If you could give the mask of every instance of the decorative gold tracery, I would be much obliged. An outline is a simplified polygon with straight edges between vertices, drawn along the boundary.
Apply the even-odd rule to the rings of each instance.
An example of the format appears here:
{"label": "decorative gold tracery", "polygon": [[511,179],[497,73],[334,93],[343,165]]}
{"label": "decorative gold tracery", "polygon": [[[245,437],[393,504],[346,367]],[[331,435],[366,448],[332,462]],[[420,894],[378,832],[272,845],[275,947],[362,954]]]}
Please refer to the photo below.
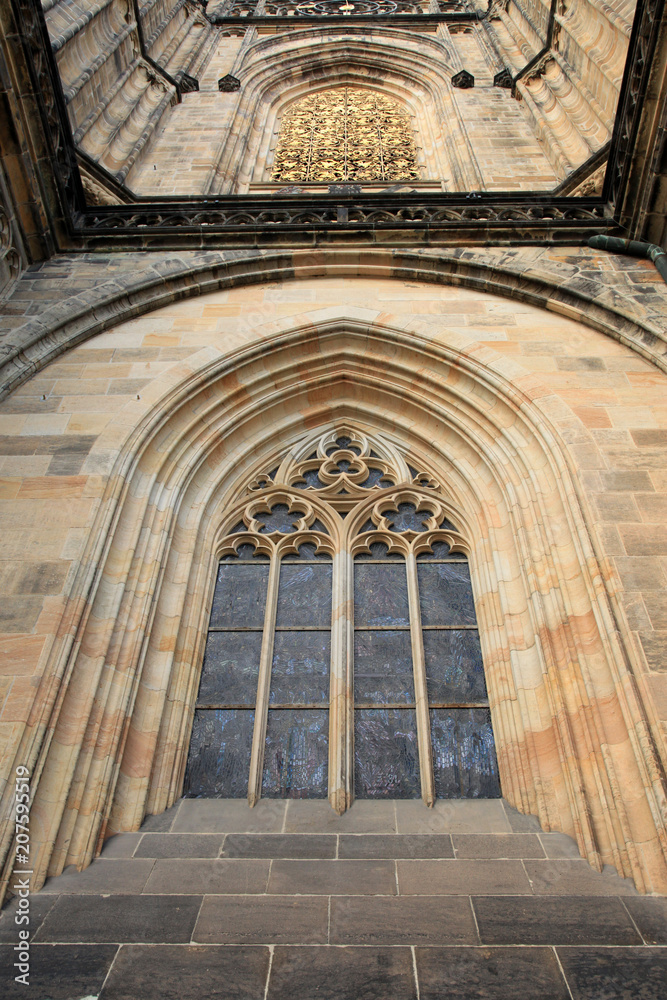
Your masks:
{"label": "decorative gold tracery", "polygon": [[272,180],[283,182],[364,182],[419,179],[416,151],[409,115],[397,102],[371,91],[345,87],[318,92],[301,99],[289,108],[283,116],[272,176]]}

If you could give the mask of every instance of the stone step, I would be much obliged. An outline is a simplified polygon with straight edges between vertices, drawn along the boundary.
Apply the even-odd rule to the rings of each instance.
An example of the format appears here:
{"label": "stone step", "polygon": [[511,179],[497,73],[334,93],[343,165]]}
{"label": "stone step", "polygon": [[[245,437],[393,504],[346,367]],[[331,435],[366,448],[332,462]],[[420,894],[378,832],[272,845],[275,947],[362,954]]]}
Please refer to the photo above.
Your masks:
{"label": "stone step", "polygon": [[[504,801],[439,801],[431,811],[418,802],[358,802],[340,818],[323,801],[262,801],[252,811],[240,800],[182,800],[165,814],[148,818],[139,832],[122,834],[107,841],[101,857],[81,873],[70,868],[31,897],[31,984],[39,997],[114,1000],[181,1000],[209,998],[336,1000],[466,1000],[477,997],[492,1000],[664,1000],[667,977],[667,899],[641,896],[610,868],[598,874],[578,854],[575,843],[563,834],[543,832],[534,817],[521,816]],[[23,996],[13,982],[16,907],[10,903],[0,918],[0,973],[10,989],[3,997]]]}

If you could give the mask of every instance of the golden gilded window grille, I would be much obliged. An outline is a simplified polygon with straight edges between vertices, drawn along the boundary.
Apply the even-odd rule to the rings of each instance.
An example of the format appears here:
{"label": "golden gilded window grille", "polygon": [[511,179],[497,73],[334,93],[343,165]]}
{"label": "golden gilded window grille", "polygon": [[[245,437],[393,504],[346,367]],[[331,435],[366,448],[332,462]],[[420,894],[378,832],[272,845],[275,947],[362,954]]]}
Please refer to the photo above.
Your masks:
{"label": "golden gilded window grille", "polygon": [[346,87],[322,91],[303,98],[286,111],[282,119],[280,134],[271,180],[282,182],[375,182],[419,179],[415,144],[409,115],[398,103],[372,91]]}

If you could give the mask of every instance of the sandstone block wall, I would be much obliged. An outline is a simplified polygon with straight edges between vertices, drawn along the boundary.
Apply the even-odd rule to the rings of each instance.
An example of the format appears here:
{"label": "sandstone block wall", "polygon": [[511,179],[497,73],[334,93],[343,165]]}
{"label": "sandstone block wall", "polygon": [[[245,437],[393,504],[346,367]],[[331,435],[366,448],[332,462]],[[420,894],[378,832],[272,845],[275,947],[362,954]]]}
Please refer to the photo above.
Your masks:
{"label": "sandstone block wall", "polygon": [[[477,290],[364,271],[363,261],[303,257],[301,275],[200,295],[122,323],[61,354],[0,404],[3,553],[2,744],[4,762],[32,753],[43,769],[33,817],[40,848],[36,878],[91,859],[106,833],[138,826],[146,811],[160,811],[179,794],[215,555],[215,533],[238,480],[301,437],[345,415],[420,453],[443,476],[471,531],[475,586],[505,795],[520,808],[537,813],[545,827],[570,832],[592,864],[611,863],[643,889],[664,889],[664,799],[659,780],[667,720],[665,672],[666,451],[665,372],[633,349],[567,316]],[[665,297],[649,264],[632,263],[631,278],[647,300]],[[569,257],[551,252],[551,265],[566,268]],[[41,303],[51,295],[47,265]],[[566,717],[572,744],[562,743]]]}

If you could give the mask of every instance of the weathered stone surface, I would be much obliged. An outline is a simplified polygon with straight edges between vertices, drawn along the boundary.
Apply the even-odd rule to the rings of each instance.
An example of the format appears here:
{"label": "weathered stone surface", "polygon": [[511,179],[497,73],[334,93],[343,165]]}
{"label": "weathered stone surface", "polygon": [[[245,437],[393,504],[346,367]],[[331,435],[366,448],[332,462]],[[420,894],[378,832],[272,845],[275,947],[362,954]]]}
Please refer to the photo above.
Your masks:
{"label": "weathered stone surface", "polygon": [[[661,508],[645,501],[665,499],[660,438],[636,436],[662,426],[663,375],[634,349],[582,323],[584,298],[573,319],[532,305],[539,288],[565,309],[567,286],[597,258],[588,251],[490,249],[336,257],[323,252],[300,255],[210,253],[107,260],[85,255],[67,265],[77,281],[85,271],[107,275],[75,303],[52,291],[52,317],[80,322],[95,303],[96,336],[60,355],[11,395],[22,407],[0,411],[0,431],[7,443],[0,468],[8,587],[24,579],[46,590],[3,639],[5,678],[14,678],[6,705],[8,746],[17,746],[33,702],[51,689],[34,687],[45,663],[49,678],[67,641],[69,619],[89,622],[74,686],[84,700],[96,689],[90,649],[103,660],[125,630],[129,659],[110,688],[118,698],[100,724],[98,755],[81,762],[91,796],[111,794],[104,756],[126,745],[108,834],[168,804],[177,748],[159,721],[164,710],[185,713],[184,701],[167,698],[170,683],[193,691],[194,634],[183,645],[178,624],[201,607],[203,580],[194,593],[184,585],[198,527],[182,527],[179,572],[167,571],[156,607],[150,604],[164,547],[174,544],[180,524],[164,519],[157,497],[173,455],[179,485],[167,505],[170,510],[188,483],[208,497],[221,476],[241,474],[241,466],[261,462],[267,425],[287,419],[295,435],[357,410],[345,371],[350,350],[370,378],[398,364],[402,382],[392,387],[392,403],[371,393],[372,420],[399,419],[411,432],[393,431],[398,447],[415,448],[472,406],[492,442],[493,458],[484,456],[476,422],[463,437],[448,430],[447,454],[468,469],[466,490],[476,543],[489,547],[482,562],[495,582],[478,583],[479,612],[498,629],[487,672],[496,729],[504,791],[526,813],[540,810],[524,760],[550,776],[545,788],[564,834],[577,832],[568,803],[581,747],[563,760],[554,730],[565,712],[586,746],[600,747],[599,726],[606,727],[611,756],[596,750],[592,764],[601,777],[612,762],[637,849],[626,854],[625,840],[602,858],[651,889],[661,884],[655,809],[651,808],[650,745],[629,735],[648,724],[641,699],[659,721],[667,718],[664,671],[656,669],[664,569],[656,546],[644,555],[638,526],[659,543]],[[428,812],[417,802],[386,803],[371,819],[361,801],[340,818],[323,801],[320,833],[499,834],[535,829],[535,821],[494,802],[472,802],[477,817],[454,826],[458,804],[439,802]],[[315,833],[299,802],[262,801],[251,811],[244,802],[189,800],[171,822],[180,833]],[[650,326],[657,315],[653,304],[640,311],[637,284],[624,279],[647,265],[604,258],[605,272],[624,288],[609,298],[608,322],[626,311]],[[611,844],[597,781],[586,771],[584,799],[571,802],[598,829],[579,845],[595,863],[595,843]],[[63,718],[49,752],[66,759],[73,741],[83,743],[92,700],[78,718]],[[527,709],[549,676],[557,677],[564,709],[539,720]],[[302,379],[315,351],[327,386],[310,397]],[[490,486],[500,476],[512,480],[515,461],[522,462],[521,501]],[[53,809],[38,794],[35,830],[50,844]],[[263,266],[266,284],[218,288],[254,266]],[[244,412],[251,399],[255,423],[236,438],[221,428]],[[70,843],[94,845],[98,814],[79,818],[84,827]],[[144,538],[142,586],[132,583],[129,553]],[[147,647],[135,642],[133,630],[144,614],[156,625]],[[531,540],[531,565],[515,558],[518,524]],[[189,440],[202,412],[210,412],[207,444]],[[130,300],[147,292],[143,306],[171,300],[163,309],[141,317]],[[594,715],[576,708],[584,677],[596,705]],[[586,653],[560,667],[564,635]],[[445,268],[450,281],[487,282],[486,291],[431,281]],[[141,648],[148,650],[135,703],[131,678]],[[567,526],[558,544],[548,543],[538,524]],[[612,630],[600,625],[610,614],[605,589],[620,596]],[[537,601],[545,610],[549,642],[529,610]],[[125,625],[115,603],[123,592],[135,609]],[[49,466],[59,456],[81,462],[76,473]],[[621,636],[640,689],[622,671]],[[140,466],[135,463],[136,433],[148,427]],[[108,552],[104,566],[80,561],[92,551]],[[58,391],[58,410],[42,414],[39,405]],[[513,615],[496,606],[500,578]],[[189,493],[185,505],[196,517],[206,506]],[[196,457],[201,479],[188,480],[185,469]],[[191,392],[180,410],[164,402]],[[363,277],[365,270],[387,266],[386,276]],[[586,359],[582,365],[557,365],[556,358]],[[488,294],[493,287],[513,292],[514,299]],[[189,285],[203,294],[177,301]],[[251,360],[256,349],[263,353],[261,373]],[[598,304],[612,286],[599,283]],[[244,398],[230,388],[231,369]],[[58,864],[71,863],[61,844]],[[507,565],[496,563],[490,553],[502,553]],[[581,540],[591,547],[582,563]],[[243,456],[230,443],[243,440]],[[129,308],[134,318],[117,321]]]}

